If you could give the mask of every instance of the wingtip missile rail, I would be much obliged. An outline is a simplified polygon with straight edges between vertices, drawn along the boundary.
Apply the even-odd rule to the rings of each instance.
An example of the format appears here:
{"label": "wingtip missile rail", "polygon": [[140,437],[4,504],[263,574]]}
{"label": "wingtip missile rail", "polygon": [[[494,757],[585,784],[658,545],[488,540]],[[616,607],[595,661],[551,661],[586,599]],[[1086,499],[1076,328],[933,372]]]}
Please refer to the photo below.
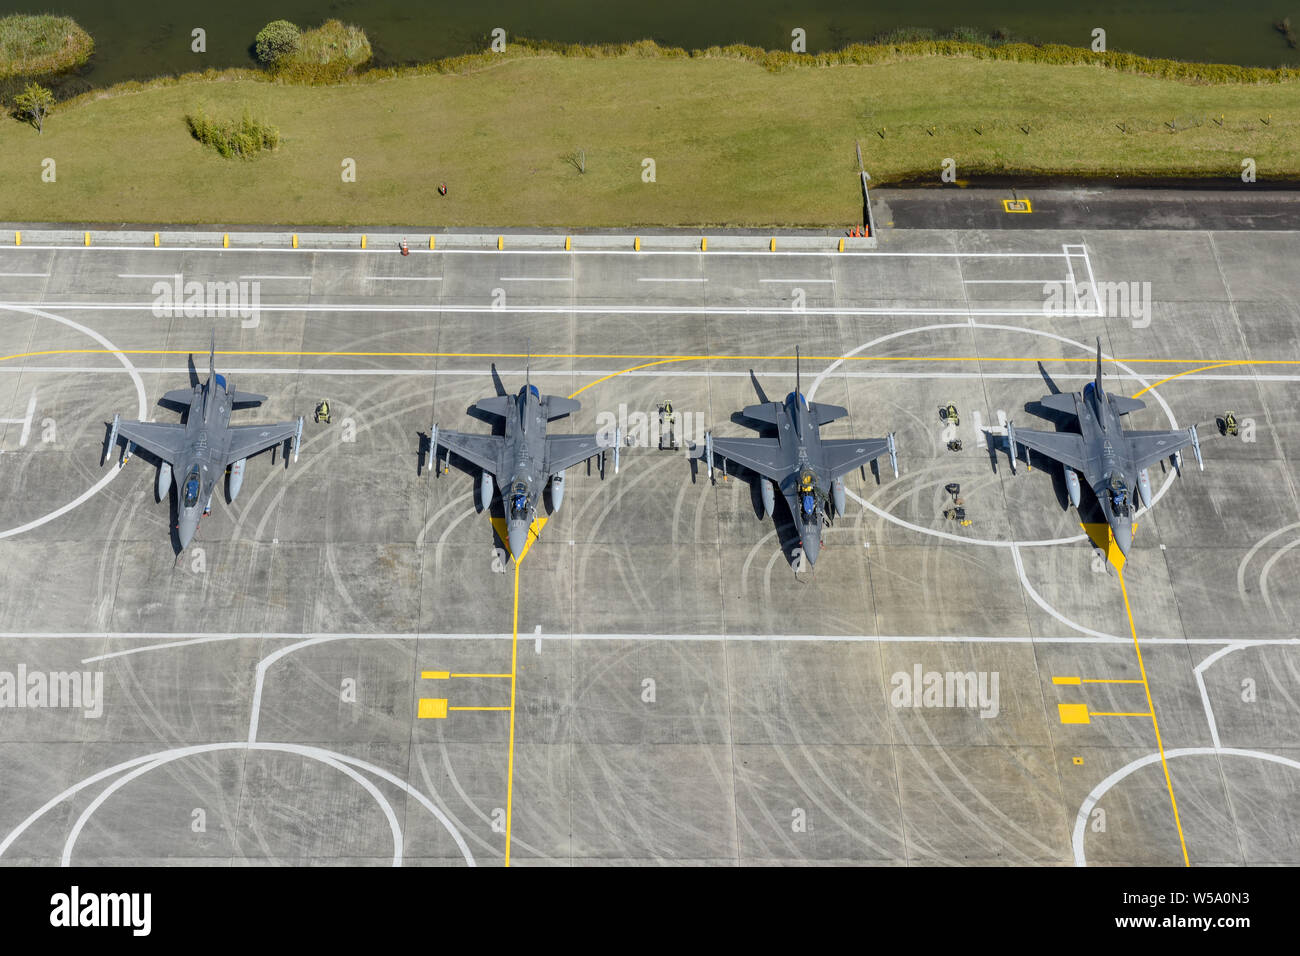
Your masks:
{"label": "wingtip missile rail", "polygon": [[116,448],[116,444],[120,422],[120,414],[115,414],[112,422],[108,441],[106,447],[102,464],[107,463]]}
{"label": "wingtip missile rail", "polygon": [[618,476],[620,465],[620,451],[623,441],[620,428],[616,427],[614,438],[614,474]]}
{"label": "wingtip missile rail", "polygon": [[1194,453],[1201,471],[1205,470],[1196,425],[1189,426],[1188,432]]}
{"label": "wingtip missile rail", "polygon": [[293,460],[296,464],[299,459],[299,454],[302,434],[304,426],[304,416],[298,416],[296,431],[293,441]]}
{"label": "wingtip missile rail", "polygon": [[438,427],[435,422],[431,427],[430,432],[428,453],[426,457],[426,471],[432,471],[437,478],[438,473],[435,468],[437,452]]}
{"label": "wingtip missile rail", "polygon": [[898,459],[897,455],[896,446],[895,434],[891,432],[887,436],[888,451],[895,480],[899,477]]}
{"label": "wingtip missile rail", "polygon": [[1018,457],[1018,446],[1016,441],[1014,424],[1009,420],[1006,425],[1010,462],[1010,466],[1012,474],[1016,474],[1016,461]]}
{"label": "wingtip missile rail", "polygon": [[705,432],[705,456],[707,468],[707,474],[710,481],[714,480],[713,441],[711,432]]}

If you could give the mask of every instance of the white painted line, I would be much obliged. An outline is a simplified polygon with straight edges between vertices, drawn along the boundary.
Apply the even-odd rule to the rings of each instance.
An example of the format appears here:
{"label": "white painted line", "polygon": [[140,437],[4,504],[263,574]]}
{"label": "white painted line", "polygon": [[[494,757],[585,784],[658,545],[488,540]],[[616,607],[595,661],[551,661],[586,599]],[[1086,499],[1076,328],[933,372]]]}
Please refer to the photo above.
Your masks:
{"label": "white painted line", "polygon": [[[523,315],[688,315],[711,316],[790,316],[789,308],[763,307],[622,306],[589,307],[585,306],[525,306],[500,309],[490,305],[383,305],[302,303],[298,304],[259,304],[259,312],[377,313],[421,313],[438,312],[464,314]],[[1042,309],[917,309],[876,307],[872,308],[808,308],[801,310],[800,315],[844,316],[878,316],[960,317],[967,320],[972,316],[1045,318]],[[154,303],[59,302],[49,304],[63,310],[149,312],[154,308]],[[1052,314],[1051,318],[1097,318],[1097,313],[1064,311]],[[0,309],[28,307],[30,303],[0,302]]]}
{"label": "white painted line", "polygon": [[51,273],[32,273],[10,272],[0,273],[0,278],[48,278]]}
{"label": "white painted line", "polygon": [[540,654],[542,651],[542,630],[541,625],[537,625],[534,630],[535,640],[534,646],[535,654]]}
{"label": "white painted line", "polygon": [[372,281],[443,281],[443,277],[417,277],[395,276],[366,276],[365,279]]}
{"label": "white painted line", "polygon": [[501,276],[498,281],[542,282],[568,282],[573,281],[573,277],[521,277]]}
{"label": "white painted line", "polygon": [[833,284],[836,280],[830,279],[792,278],[787,279],[782,278],[759,279],[759,283],[776,283],[781,284],[796,283],[809,284],[820,283]]}
{"label": "white painted line", "polygon": [[681,278],[659,277],[638,277],[637,282],[656,282],[679,283],[701,283],[709,281],[707,278]]}

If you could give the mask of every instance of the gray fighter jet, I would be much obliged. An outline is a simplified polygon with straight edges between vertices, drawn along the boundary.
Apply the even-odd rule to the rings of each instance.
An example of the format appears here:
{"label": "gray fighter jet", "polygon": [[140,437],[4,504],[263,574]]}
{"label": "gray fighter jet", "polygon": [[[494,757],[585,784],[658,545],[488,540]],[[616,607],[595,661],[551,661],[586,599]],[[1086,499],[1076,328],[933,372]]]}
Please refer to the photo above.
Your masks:
{"label": "gray fighter jet", "polygon": [[193,538],[201,518],[211,513],[211,502],[218,479],[229,465],[229,500],[234,502],[242,486],[247,458],[281,442],[290,441],[297,461],[304,419],[276,424],[231,426],[228,419],[233,408],[261,404],[267,396],[235,391],[227,378],[215,371],[215,336],[213,332],[208,381],[167,392],[159,402],[190,408],[184,424],[123,421],[118,414],[113,419],[105,457],[113,452],[120,435],[126,442],[126,452],[118,467],[125,466],[137,446],[160,458],[156,492],[161,502],[167,498],[174,472],[186,476],[177,487],[177,536],[182,551]]}
{"label": "gray fighter jet", "polygon": [[776,428],[776,437],[740,438],[716,438],[706,432],[703,452],[711,481],[714,476],[714,456],[721,457],[760,475],[760,489],[765,516],[773,516],[777,486],[787,502],[801,539],[799,548],[810,566],[819,556],[823,523],[831,520],[831,505],[836,515],[844,515],[846,494],[842,476],[888,452],[896,478],[898,468],[894,434],[872,439],[822,439],[819,427],[849,414],[842,406],[808,402],[801,391],[796,349],[796,390],[788,394],[783,403],[768,400],[751,369],[751,377],[761,403],[744,407],[740,413],[749,420]]}
{"label": "gray fighter jet", "polygon": [[[527,543],[530,526],[537,515],[540,494],[549,480],[552,513],[562,506],[566,469],[603,453],[601,436],[586,434],[546,435],[547,424],[581,409],[580,401],[541,393],[530,383],[527,370],[525,384],[514,397],[503,394],[477,401],[474,406],[478,411],[505,419],[504,435],[476,434],[431,428],[427,466],[437,474],[444,470],[437,465],[438,447],[443,447],[481,469],[479,498],[481,509],[491,508],[495,481],[500,483],[510,554],[517,559]],[[616,429],[613,441],[615,474],[618,474],[620,435]]]}
{"label": "gray fighter jet", "polygon": [[1010,420],[1007,425],[1007,438],[1013,474],[1020,444],[1062,463],[1070,501],[1077,509],[1081,499],[1080,474],[1093,491],[1113,532],[1115,543],[1126,557],[1132,542],[1132,521],[1137,509],[1130,498],[1135,484],[1142,504],[1149,506],[1153,497],[1147,468],[1167,457],[1172,457],[1176,468],[1181,466],[1180,450],[1190,444],[1202,471],[1204,467],[1196,427],[1166,431],[1124,430],[1119,417],[1147,407],[1141,400],[1106,394],[1103,389],[1101,347],[1098,337],[1096,378],[1080,392],[1048,394],[1039,401],[1043,407],[1076,416],[1081,432],[1051,432],[1017,429]]}

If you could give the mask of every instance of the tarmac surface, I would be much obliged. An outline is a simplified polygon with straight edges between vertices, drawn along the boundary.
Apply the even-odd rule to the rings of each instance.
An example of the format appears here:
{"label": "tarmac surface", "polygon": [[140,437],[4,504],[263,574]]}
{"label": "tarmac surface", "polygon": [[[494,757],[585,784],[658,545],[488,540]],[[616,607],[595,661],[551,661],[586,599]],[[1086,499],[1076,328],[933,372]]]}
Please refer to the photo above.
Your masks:
{"label": "tarmac surface", "polygon": [[[0,864],[454,864],[562,864],[1300,864],[1300,402],[1300,311],[1294,286],[1300,235],[1293,232],[884,230],[878,250],[858,253],[468,251],[309,251],[19,246],[0,249],[0,781]],[[563,505],[515,565],[476,506],[477,473],[423,474],[421,450],[430,425],[488,431],[465,410],[493,390],[490,363],[513,393],[531,350],[531,382],[584,405],[556,429],[590,432],[620,419],[634,440],[659,401],[672,400],[687,437],[754,434],[731,415],[754,400],[749,368],[775,399],[793,388],[796,344],[807,396],[850,408],[825,437],[897,435],[901,470],[849,476],[849,511],[829,531],[815,570],[794,569],[789,515],[762,520],[757,492],[740,474],[713,484],[680,452],[628,446],[619,469],[572,468]],[[1148,401],[1130,428],[1200,425],[1206,468],[1152,469],[1158,496],[1120,573],[1088,542],[1055,467],[1008,472],[1005,450],[980,430],[1002,419],[1048,428],[1023,408],[1056,384],[1076,391],[1091,377],[1095,336],[1102,337],[1108,387]],[[178,420],[157,398],[186,384],[188,355],[202,374],[213,326],[219,371],[269,400],[231,423],[309,418],[298,463],[269,452],[252,459],[238,500],[220,500],[179,559],[148,456],[101,466],[111,415]],[[256,316],[167,317],[153,289],[178,273],[186,280],[259,282]],[[1117,284],[1091,300],[1052,294],[1091,281]],[[1231,408],[1243,424],[1239,438],[1219,437],[1213,422]],[[970,525],[943,517],[956,481]],[[956,404],[961,424],[947,432],[938,408]],[[332,424],[310,421],[319,400],[329,399]],[[73,673],[91,692],[72,707]]]}

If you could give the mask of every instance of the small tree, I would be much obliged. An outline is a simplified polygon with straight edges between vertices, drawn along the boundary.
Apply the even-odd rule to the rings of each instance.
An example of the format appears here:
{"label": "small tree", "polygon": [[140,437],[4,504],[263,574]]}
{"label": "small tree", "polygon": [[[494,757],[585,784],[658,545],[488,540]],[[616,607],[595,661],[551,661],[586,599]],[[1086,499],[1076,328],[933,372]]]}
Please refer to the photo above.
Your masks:
{"label": "small tree", "polygon": [[50,90],[32,82],[26,87],[24,91],[16,96],[14,101],[15,113],[18,117],[26,120],[36,126],[39,135],[43,130],[43,120],[51,111],[54,105],[54,96]]}
{"label": "small tree", "polygon": [[281,19],[269,23],[256,35],[255,48],[258,59],[264,63],[273,66],[280,61],[297,53],[301,45],[301,33],[298,27],[291,22]]}

